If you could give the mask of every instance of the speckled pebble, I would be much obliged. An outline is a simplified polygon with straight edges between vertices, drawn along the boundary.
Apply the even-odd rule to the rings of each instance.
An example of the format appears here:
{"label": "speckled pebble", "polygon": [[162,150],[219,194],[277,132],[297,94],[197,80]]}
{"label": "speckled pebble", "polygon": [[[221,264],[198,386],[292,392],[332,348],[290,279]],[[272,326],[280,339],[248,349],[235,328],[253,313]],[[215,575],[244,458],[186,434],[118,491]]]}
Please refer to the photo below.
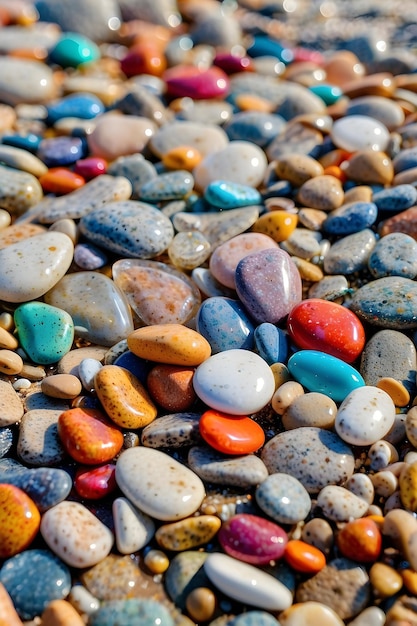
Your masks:
{"label": "speckled pebble", "polygon": [[335,485],[328,485],[321,490],[317,497],[317,503],[326,518],[332,521],[340,522],[344,522],[362,517],[368,510],[369,504],[361,498],[357,496],[343,487]]}
{"label": "speckled pebble", "polygon": [[70,475],[64,470],[57,468],[41,467],[33,469],[28,469],[16,463],[16,469],[12,468],[3,467],[0,460],[0,482],[17,486],[31,498],[41,513],[62,501],[69,495],[72,487],[72,481]]}
{"label": "speckled pebble", "polygon": [[0,63],[0,91],[2,102],[15,106],[20,103],[37,103],[46,101],[55,95],[55,88],[52,69],[45,64],[36,60],[3,56]]}
{"label": "speckled pebble", "polygon": [[90,621],[91,626],[112,626],[116,623],[122,626],[152,626],[155,624],[162,626],[174,626],[174,622],[166,608],[162,604],[151,599],[133,599],[117,600],[105,603],[91,616]]}
{"label": "speckled pebble", "polygon": [[282,422],[286,430],[298,428],[305,426],[310,427],[315,427],[327,429],[332,429],[336,418],[337,406],[335,402],[328,396],[322,393],[316,392],[310,392],[296,397],[286,409],[282,416]]}
{"label": "speckled pebble", "polygon": [[6,380],[0,380],[0,427],[4,427],[9,426],[20,421],[24,412],[24,407],[22,401],[10,382]]}
{"label": "speckled pebble", "polygon": [[403,184],[395,186],[388,187],[373,193],[372,200],[376,205],[380,211],[398,212],[406,209],[416,204],[417,200],[417,190],[412,184]]}
{"label": "speckled pebble", "polygon": [[309,494],[301,482],[291,475],[277,472],[272,474],[259,485],[255,493],[256,502],[264,513],[279,523],[286,524],[295,524],[305,520],[309,513],[311,508],[311,500]]}
{"label": "speckled pebble", "polygon": [[352,299],[350,308],[363,320],[380,327],[394,329],[405,329],[417,327],[417,321],[414,314],[417,303],[417,290],[415,282],[408,278],[392,276],[377,279],[366,284],[356,291]]}
{"label": "speckled pebble", "polygon": [[142,445],[153,448],[178,448],[187,446],[201,442],[201,438],[199,428],[200,413],[183,412],[160,416],[142,430],[141,439]]}
{"label": "speckled pebble", "polygon": [[221,297],[214,297],[204,300],[199,309],[196,318],[196,329],[210,343],[213,354],[226,350],[235,349],[244,349],[249,350],[252,348],[254,339],[254,327],[244,308],[239,301]]}
{"label": "speckled pebble", "polygon": [[380,239],[377,243],[370,255],[368,261],[368,267],[374,278],[380,278],[388,276],[399,276],[405,278],[414,279],[417,274],[417,241],[405,233],[391,233]]}
{"label": "speckled pebble", "polygon": [[331,211],[337,209],[342,205],[344,198],[344,192],[340,181],[334,177],[329,175],[324,174],[309,179],[302,184],[298,192],[298,199],[304,206],[326,211]]}
{"label": "speckled pebble", "polygon": [[369,257],[376,244],[377,240],[373,231],[369,229],[365,230],[345,236],[333,243],[329,251],[324,259],[324,269],[327,274],[348,275],[364,270],[367,266]]}
{"label": "speckled pebble", "polygon": [[86,243],[80,243],[74,246],[74,261],[82,270],[95,270],[103,267],[106,263],[108,258],[104,251],[92,244]]}
{"label": "speckled pebble", "polygon": [[130,554],[139,550],[145,547],[153,537],[155,530],[155,524],[151,518],[133,506],[127,498],[119,497],[113,501],[112,508],[116,546],[118,550],[121,554]]}
{"label": "speckled pebble", "polygon": [[26,463],[35,466],[53,466],[62,463],[66,456],[66,454],[58,435],[57,426],[58,419],[63,409],[56,408],[47,410],[41,409],[36,409],[28,410],[24,415],[21,422],[17,446],[17,453],[20,459]]}
{"label": "speckled pebble", "polygon": [[165,574],[165,584],[167,592],[172,601],[181,609],[185,609],[186,598],[191,591],[196,588],[210,586],[209,580],[203,569],[203,565],[209,553],[198,551],[186,551],[175,555],[171,560],[169,567]]}
{"label": "speckled pebble", "polygon": [[219,517],[212,515],[201,515],[159,526],[155,534],[155,538],[159,546],[164,550],[179,551],[190,550],[207,543],[216,535],[221,525],[221,521]]}
{"label": "speckled pebble", "polygon": [[347,235],[359,232],[371,227],[376,221],[378,212],[377,207],[374,203],[358,202],[344,204],[337,209],[331,211],[322,225],[323,230],[331,235]]}
{"label": "speckled pebble", "polygon": [[231,457],[217,451],[208,447],[198,446],[193,446],[188,453],[188,463],[190,467],[203,481],[214,484],[218,484],[245,489],[255,486],[263,482],[268,477],[268,471],[262,460],[257,456],[253,454]]}

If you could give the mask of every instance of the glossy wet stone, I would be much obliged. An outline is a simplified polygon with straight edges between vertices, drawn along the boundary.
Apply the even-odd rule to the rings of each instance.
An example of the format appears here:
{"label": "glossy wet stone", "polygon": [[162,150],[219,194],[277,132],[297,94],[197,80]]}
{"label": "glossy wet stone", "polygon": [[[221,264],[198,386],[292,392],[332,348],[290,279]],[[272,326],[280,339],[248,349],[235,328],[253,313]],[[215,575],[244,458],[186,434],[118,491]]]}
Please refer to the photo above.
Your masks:
{"label": "glossy wet stone", "polygon": [[116,546],[118,550],[121,554],[130,554],[144,548],[149,542],[153,536],[155,531],[155,524],[151,518],[132,505],[128,499],[123,497],[118,497],[113,501],[112,508]]}
{"label": "glossy wet stone", "polygon": [[311,509],[311,500],[309,494],[301,482],[293,476],[278,472],[268,476],[256,490],[255,495],[256,501],[261,510],[274,520],[280,524],[295,524],[306,519]]}
{"label": "glossy wet stone", "polygon": [[238,455],[249,454],[256,451],[263,445],[265,438],[263,430],[256,422],[245,416],[236,416],[222,413],[218,411],[209,410],[204,412],[201,417],[199,423],[200,432],[203,438],[210,446],[219,451],[231,455],[236,454]]}
{"label": "glossy wet stone", "polygon": [[125,600],[116,600],[104,603],[90,620],[92,626],[110,626],[115,623],[115,619],[122,626],[152,626],[155,622],[163,626],[173,626],[174,623],[166,608],[162,604],[150,599],[127,599]]}
{"label": "glossy wet stone", "polygon": [[368,266],[372,274],[376,278],[382,278],[386,276],[400,276],[406,278],[414,279],[417,273],[417,245],[415,240],[407,234],[401,233],[391,233],[380,239],[373,250],[368,260]]}
{"label": "glossy wet stone", "polygon": [[176,605],[184,610],[187,595],[194,589],[209,586],[209,580],[203,569],[203,565],[208,555],[204,552],[189,550],[191,551],[185,551],[175,555],[171,561],[165,575],[166,589],[169,596]]}
{"label": "glossy wet stone", "polygon": [[251,349],[253,345],[254,328],[252,322],[239,302],[228,298],[218,297],[213,297],[205,300],[201,305],[198,311],[196,319],[196,327],[199,333],[208,340],[212,349],[212,354],[235,348],[247,349]]}
{"label": "glossy wet stone", "polygon": [[376,236],[371,229],[365,229],[359,232],[348,235],[334,242],[325,257],[323,266],[326,273],[331,275],[338,274],[350,275],[356,272],[364,270],[367,266],[369,257],[373,250],[377,242]]}
{"label": "glossy wet stone", "polygon": [[2,505],[1,524],[1,548],[0,553],[3,559],[11,557],[21,552],[30,546],[38,532],[40,524],[40,514],[38,509],[32,499],[19,488],[11,484],[0,484],[0,500]]}
{"label": "glossy wet stone", "polygon": [[39,156],[48,168],[53,168],[61,166],[69,166],[73,164],[79,159],[84,158],[87,154],[85,143],[78,137],[67,137],[63,136],[54,138],[42,140],[38,149]]}
{"label": "glossy wet stone", "polygon": [[288,540],[285,532],[282,528],[275,524],[255,515],[247,514],[237,514],[223,524],[219,532],[218,537],[220,543],[227,554],[242,561],[256,565],[266,564],[271,560],[277,560],[281,558],[283,554]]}
{"label": "glossy wet stone", "polygon": [[48,66],[41,62],[29,59],[22,59],[3,56],[0,63],[0,93],[3,102],[13,105],[21,103],[36,103],[46,101],[55,95],[55,88],[52,70]]}
{"label": "glossy wet stone", "polygon": [[33,409],[26,410],[20,424],[19,433],[17,444],[17,452],[20,459],[24,462],[37,467],[50,466],[60,463],[65,459],[66,454],[58,435],[57,426],[58,419],[60,414],[67,406],[53,408],[49,407],[45,408]]}
{"label": "glossy wet stone", "polygon": [[331,235],[347,235],[363,231],[364,229],[369,228],[374,224],[377,218],[377,208],[374,203],[356,202],[345,204],[331,212],[323,223],[322,227],[325,232]]}
{"label": "glossy wet stone", "polygon": [[199,546],[206,544],[212,540],[221,526],[221,521],[219,517],[212,515],[198,515],[200,516],[188,518],[168,524],[161,525],[157,530],[155,534],[155,538],[159,546],[164,550],[180,551],[191,550]]}
{"label": "glossy wet stone", "polygon": [[257,485],[265,480],[268,474],[267,469],[259,457],[253,454],[240,456],[228,456],[209,447],[197,446],[190,448],[187,461],[190,467],[201,479],[209,483],[218,484],[223,484],[228,486],[246,488]]}
{"label": "glossy wet stone", "polygon": [[369,506],[367,502],[353,493],[343,487],[336,485],[328,485],[319,492],[317,499],[318,505],[327,519],[336,522],[346,522],[352,519],[357,519],[362,517],[367,511]]}
{"label": "glossy wet stone", "polygon": [[388,129],[380,122],[374,118],[364,115],[350,115],[335,122],[332,129],[331,136],[334,143],[339,147],[351,152],[358,150],[365,149],[379,150],[384,151],[388,145],[389,135]]}
{"label": "glossy wet stone", "polygon": [[389,276],[372,281],[358,290],[355,294],[352,300],[351,309],[362,319],[374,325],[381,327],[394,329],[405,328],[414,328],[416,324],[413,312],[414,303],[417,293],[414,288],[414,282],[408,278]]}
{"label": "glossy wet stone", "polygon": [[2,483],[14,485],[26,493],[33,501],[38,509],[41,513],[63,500],[68,496],[72,486],[72,481],[70,476],[66,471],[56,468],[45,468],[28,469],[18,465],[14,472],[12,467],[9,471],[0,464],[0,482]]}

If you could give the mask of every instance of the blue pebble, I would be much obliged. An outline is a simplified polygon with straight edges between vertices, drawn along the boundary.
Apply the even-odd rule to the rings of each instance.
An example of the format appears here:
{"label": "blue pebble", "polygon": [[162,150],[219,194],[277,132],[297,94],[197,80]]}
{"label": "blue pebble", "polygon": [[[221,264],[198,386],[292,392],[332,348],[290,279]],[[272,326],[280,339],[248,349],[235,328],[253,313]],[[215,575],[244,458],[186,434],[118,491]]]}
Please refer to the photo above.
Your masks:
{"label": "blue pebble", "polygon": [[92,94],[86,93],[77,93],[66,96],[59,100],[47,105],[47,122],[51,125],[63,118],[72,117],[82,119],[92,119],[104,112],[105,108],[103,104],[99,98]]}
{"label": "blue pebble", "polygon": [[396,174],[403,171],[417,167],[417,147],[411,147],[403,150],[394,158],[392,162],[394,169],[394,173]]}
{"label": "blue pebble", "polygon": [[165,607],[161,604],[153,600],[141,599],[127,599],[104,602],[98,610],[92,614],[89,620],[89,626],[129,626],[174,626],[174,621]]}
{"label": "blue pebble", "polygon": [[37,155],[45,164],[48,168],[72,165],[78,160],[85,158],[88,153],[87,146],[84,140],[79,137],[60,136],[55,138],[45,139],[40,143]]}
{"label": "blue pebble", "polygon": [[150,362],[137,356],[128,350],[120,355],[115,359],[113,364],[123,368],[131,372],[135,376],[137,377],[142,384],[146,384],[147,376],[152,366]]}
{"label": "blue pebble", "polygon": [[8,426],[0,428],[0,458],[5,456],[9,451],[13,444],[14,440],[14,432],[12,428]]}
{"label": "blue pebble", "polygon": [[224,126],[225,131],[228,136],[230,141],[237,140],[243,140],[252,142],[261,147],[264,147],[282,131],[286,125],[284,118],[278,115],[251,111],[242,111],[237,113],[232,117],[231,121]]}
{"label": "blue pebble", "polygon": [[48,550],[34,549],[21,552],[5,561],[0,571],[0,581],[6,588],[21,619],[30,620],[42,614],[47,605],[54,600],[67,598],[71,588],[71,575],[67,566]]}
{"label": "blue pebble", "polygon": [[329,396],[336,402],[342,402],[349,393],[355,389],[365,385],[365,381],[355,368],[338,358],[323,352],[312,350],[300,350],[291,356],[288,361],[287,366],[293,378],[310,391],[319,392]]}
{"label": "blue pebble", "polygon": [[283,63],[287,65],[293,61],[294,56],[292,51],[282,45],[276,40],[264,35],[255,35],[251,43],[247,49],[247,55],[253,58],[267,56],[275,57]]}
{"label": "blue pebble", "polygon": [[254,335],[255,347],[261,357],[270,365],[274,363],[283,363],[287,360],[289,348],[288,345],[288,338],[284,331],[273,324],[268,322],[263,322],[255,330]]}
{"label": "blue pebble", "polygon": [[321,98],[326,105],[331,105],[337,102],[341,97],[343,93],[339,87],[333,85],[323,84],[313,85],[309,87],[309,90],[316,95]]}
{"label": "blue pebble", "polygon": [[96,270],[106,265],[108,258],[105,252],[93,244],[87,243],[78,243],[74,249],[74,261],[82,270]]}
{"label": "blue pebble", "polygon": [[13,135],[2,135],[1,141],[3,144],[8,145],[26,150],[34,154],[36,153],[42,140],[42,137],[34,134],[30,133],[26,135],[21,135],[17,134]]}
{"label": "blue pebble", "polygon": [[380,239],[371,253],[368,260],[368,266],[371,273],[375,278],[381,278],[387,276],[401,276],[406,278],[413,279],[417,276],[417,242],[410,236],[404,233],[391,233]]}
{"label": "blue pebble", "polygon": [[194,179],[191,173],[185,170],[177,170],[177,171],[162,173],[158,176],[148,181],[141,186],[139,190],[139,198],[143,201],[155,203],[156,202],[172,200],[179,200],[185,197],[194,188]]}
{"label": "blue pebble", "polygon": [[324,231],[330,234],[337,235],[347,235],[359,232],[371,227],[376,221],[378,213],[378,207],[372,202],[352,202],[344,205],[330,213],[324,221],[322,226]]}
{"label": "blue pebble", "polygon": [[200,307],[196,317],[196,327],[198,332],[210,343],[213,354],[232,349],[244,349],[251,350],[253,346],[254,336],[254,326],[241,303],[230,298],[219,296],[215,296],[205,299]]}
{"label": "blue pebble", "polygon": [[217,180],[211,182],[207,187],[204,193],[204,199],[210,204],[220,209],[224,210],[260,204],[262,199],[261,195],[255,188],[245,185],[223,180]]}
{"label": "blue pebble", "polygon": [[397,186],[385,188],[373,194],[372,200],[380,210],[398,212],[404,210],[416,204],[417,200],[417,190],[412,184],[402,184]]}
{"label": "blue pebble", "polygon": [[243,613],[232,619],[228,626],[279,626],[279,622],[269,613],[262,611],[258,610],[254,610]]}

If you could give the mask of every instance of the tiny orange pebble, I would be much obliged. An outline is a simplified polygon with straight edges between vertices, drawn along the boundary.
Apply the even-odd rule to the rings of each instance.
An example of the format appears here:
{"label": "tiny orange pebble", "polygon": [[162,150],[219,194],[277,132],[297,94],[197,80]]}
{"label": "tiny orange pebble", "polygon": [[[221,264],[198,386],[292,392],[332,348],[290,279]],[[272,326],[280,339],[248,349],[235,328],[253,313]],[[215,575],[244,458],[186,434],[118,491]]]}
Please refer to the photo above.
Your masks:
{"label": "tiny orange pebble", "polygon": [[417,571],[413,570],[407,567],[406,569],[399,570],[403,580],[404,585],[409,592],[414,595],[417,595]]}
{"label": "tiny orange pebble", "polygon": [[183,170],[190,171],[196,167],[202,160],[202,153],[192,146],[184,145],[180,146],[177,146],[166,152],[162,157],[162,163],[167,169],[174,170]]}
{"label": "tiny orange pebble", "polygon": [[338,148],[329,152],[324,155],[318,160],[324,168],[336,165],[336,166],[340,166],[342,162],[349,159],[352,154],[344,150]]}
{"label": "tiny orange pebble", "polygon": [[85,179],[81,176],[68,169],[61,167],[57,167],[51,168],[46,173],[39,177],[39,181],[45,193],[65,194],[69,193],[81,187],[85,184]]}
{"label": "tiny orange pebble", "polygon": [[9,558],[19,553],[28,548],[38,533],[41,519],[40,512],[31,498],[19,488],[13,485],[7,484],[0,484],[0,558]]}
{"label": "tiny orange pebble", "polygon": [[323,174],[328,175],[330,175],[336,178],[342,182],[346,182],[347,178],[347,177],[343,171],[339,166],[335,165],[331,165],[325,168],[324,169]]}
{"label": "tiny orange pebble", "polygon": [[236,96],[235,101],[236,106],[242,111],[254,111],[268,113],[272,113],[274,109],[274,104],[270,101],[259,96],[253,94],[247,93],[243,93]]}
{"label": "tiny orange pebble", "polygon": [[384,521],[384,517],[381,515],[374,514],[366,516],[366,519],[369,519],[373,521],[381,529],[383,525]]}
{"label": "tiny orange pebble", "polygon": [[326,559],[324,553],[314,546],[300,540],[293,539],[288,541],[285,549],[284,556],[285,559],[290,566],[297,571],[302,573],[315,574],[322,570],[326,564]]}
{"label": "tiny orange pebble", "polygon": [[383,390],[390,396],[394,403],[396,407],[404,407],[409,404],[410,400],[410,395],[407,389],[402,382],[395,379],[391,377],[382,377],[377,382],[375,386]]}
{"label": "tiny orange pebble", "polygon": [[267,235],[272,238],[275,242],[279,243],[288,239],[297,226],[298,218],[296,214],[287,212],[282,210],[275,210],[264,214],[256,220],[252,227],[252,231]]}
{"label": "tiny orange pebble", "polygon": [[200,433],[204,440],[213,448],[222,453],[232,455],[240,455],[249,454],[256,451],[264,444],[265,436],[263,429],[253,420],[247,416],[240,416],[232,415],[213,410],[208,410],[203,413],[200,419],[199,424]]}

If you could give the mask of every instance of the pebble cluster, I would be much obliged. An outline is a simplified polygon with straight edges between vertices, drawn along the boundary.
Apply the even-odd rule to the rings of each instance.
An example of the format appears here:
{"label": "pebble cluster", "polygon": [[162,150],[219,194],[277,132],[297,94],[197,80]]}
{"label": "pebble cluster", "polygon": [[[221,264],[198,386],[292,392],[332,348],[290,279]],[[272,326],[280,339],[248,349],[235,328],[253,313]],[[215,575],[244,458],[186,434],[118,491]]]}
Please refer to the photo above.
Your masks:
{"label": "pebble cluster", "polygon": [[0,0],[0,626],[13,626],[357,626],[413,626],[417,625],[417,107],[416,9],[413,2],[266,0]]}

